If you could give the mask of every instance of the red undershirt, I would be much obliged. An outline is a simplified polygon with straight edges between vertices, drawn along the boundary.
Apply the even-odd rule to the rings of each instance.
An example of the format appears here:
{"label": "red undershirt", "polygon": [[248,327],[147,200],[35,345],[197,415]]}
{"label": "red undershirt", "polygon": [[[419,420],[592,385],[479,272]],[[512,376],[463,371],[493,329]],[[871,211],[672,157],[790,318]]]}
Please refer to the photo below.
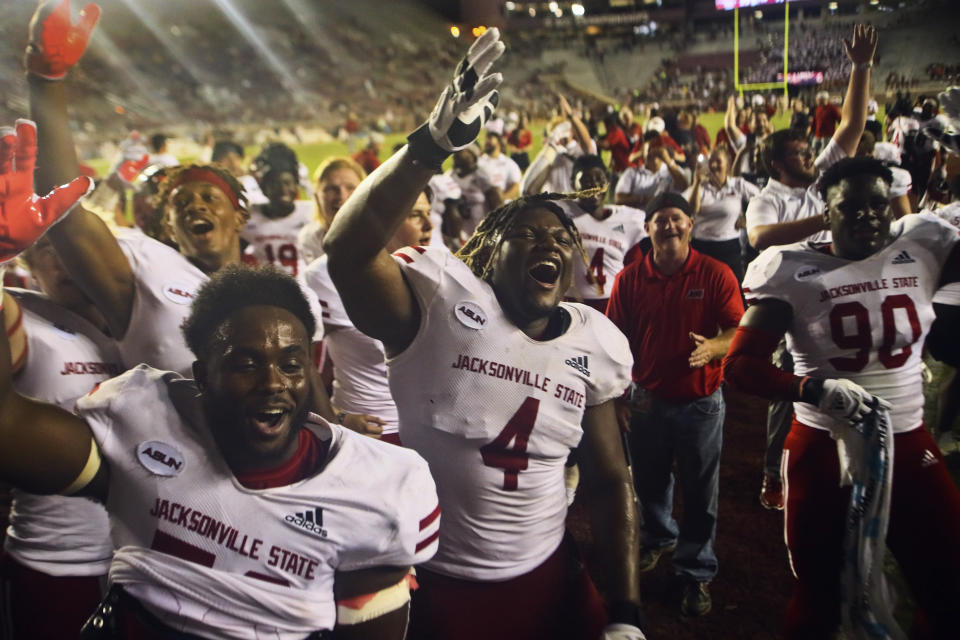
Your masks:
{"label": "red undershirt", "polygon": [[321,463],[325,461],[329,450],[329,440],[322,441],[309,429],[303,427],[300,431],[297,450],[290,459],[278,466],[270,469],[241,473],[235,473],[236,478],[244,487],[254,490],[260,490],[289,485],[304,479],[313,474]]}

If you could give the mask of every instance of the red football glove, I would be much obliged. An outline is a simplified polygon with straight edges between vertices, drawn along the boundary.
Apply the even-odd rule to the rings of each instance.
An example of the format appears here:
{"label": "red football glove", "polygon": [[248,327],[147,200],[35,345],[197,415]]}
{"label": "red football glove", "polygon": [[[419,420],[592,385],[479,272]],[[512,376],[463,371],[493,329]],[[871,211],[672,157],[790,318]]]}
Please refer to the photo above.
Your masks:
{"label": "red football glove", "polygon": [[8,127],[0,129],[0,264],[10,261],[31,245],[65,214],[82,197],[91,191],[94,185],[89,177],[78,177],[68,184],[55,189],[42,198],[34,194],[33,177],[36,154],[36,125],[30,120],[17,120],[15,131]]}
{"label": "red football glove", "polygon": [[89,4],[81,11],[76,26],[72,22],[70,8],[70,0],[62,0],[59,4],[51,10],[52,2],[43,2],[34,14],[29,27],[29,41],[25,58],[25,67],[29,73],[51,80],[58,80],[64,78],[67,72],[82,57],[92,32],[100,16],[100,7],[95,4]]}
{"label": "red football glove", "polygon": [[133,183],[144,168],[150,163],[150,156],[146,154],[139,159],[132,159],[124,160],[119,166],[116,171],[117,175],[128,185]]}

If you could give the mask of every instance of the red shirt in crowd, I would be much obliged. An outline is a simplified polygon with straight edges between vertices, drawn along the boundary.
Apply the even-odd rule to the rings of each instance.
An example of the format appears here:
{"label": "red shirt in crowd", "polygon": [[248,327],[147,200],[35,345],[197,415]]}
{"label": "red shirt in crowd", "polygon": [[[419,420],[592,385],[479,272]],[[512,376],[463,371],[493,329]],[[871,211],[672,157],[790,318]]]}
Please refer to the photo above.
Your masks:
{"label": "red shirt in crowd", "polygon": [[738,325],[744,309],[738,284],[733,272],[723,263],[690,249],[690,255],[681,270],[670,276],[665,276],[658,271],[653,262],[652,251],[623,270],[615,279],[606,313],[613,323],[627,336],[634,359],[632,376],[635,383],[665,401],[684,402],[707,396],[719,387],[721,380],[721,360],[717,359],[702,368],[690,369],[688,359],[695,346],[689,332],[713,338],[721,331]]}
{"label": "red shirt in crowd", "polygon": [[814,137],[819,138],[828,138],[832,137],[841,118],[841,111],[835,104],[827,104],[817,106],[814,112],[813,124],[814,130]]}
{"label": "red shirt in crowd", "polygon": [[624,131],[617,126],[607,133],[605,140],[605,147],[610,149],[613,168],[614,172],[621,173],[627,169],[631,164],[629,161],[629,156],[631,152],[631,146]]}

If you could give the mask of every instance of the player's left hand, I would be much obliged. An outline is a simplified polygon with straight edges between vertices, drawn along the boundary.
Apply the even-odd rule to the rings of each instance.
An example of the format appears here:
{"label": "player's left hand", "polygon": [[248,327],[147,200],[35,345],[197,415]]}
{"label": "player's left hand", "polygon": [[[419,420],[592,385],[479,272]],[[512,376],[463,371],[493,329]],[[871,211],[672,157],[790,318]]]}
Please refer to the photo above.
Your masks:
{"label": "player's left hand", "polygon": [[379,439],[383,430],[384,421],[376,416],[365,414],[353,414],[347,413],[342,420],[341,425],[357,433]]}
{"label": "player's left hand", "polygon": [[855,65],[866,64],[872,62],[877,46],[877,31],[873,26],[861,24],[856,24],[854,28],[852,40],[843,39],[844,48],[849,59]]}
{"label": "player's left hand", "polygon": [[76,25],[72,21],[70,10],[70,0],[61,0],[56,6],[51,2],[44,2],[38,7],[31,20],[29,30],[29,41],[24,60],[25,67],[29,73],[51,80],[59,80],[65,77],[67,71],[77,63],[84,53],[90,37],[100,15],[100,7],[95,4],[88,4],[80,13]]}
{"label": "player's left hand", "polygon": [[600,640],[646,640],[646,637],[640,628],[633,625],[620,623],[609,624],[605,627],[601,636]]}
{"label": "player's left hand", "polygon": [[15,130],[8,127],[0,129],[0,263],[8,262],[30,246],[73,207],[79,199],[91,191],[95,185],[89,177],[78,177],[66,185],[57,187],[44,197],[39,197],[34,193],[33,176],[36,154],[36,125],[31,120],[17,120]]}
{"label": "player's left hand", "polygon": [[439,171],[444,160],[454,152],[467,147],[476,140],[485,123],[490,119],[499,101],[496,89],[502,81],[502,75],[498,73],[488,74],[489,67],[498,59],[505,49],[504,45],[499,39],[499,29],[490,28],[474,42],[457,68],[453,81],[448,85],[436,104],[427,122],[408,136],[408,150],[413,158],[422,165]]}
{"label": "player's left hand", "polygon": [[701,368],[715,358],[715,354],[711,340],[701,335],[690,332],[689,335],[695,346],[688,360],[690,368]]}

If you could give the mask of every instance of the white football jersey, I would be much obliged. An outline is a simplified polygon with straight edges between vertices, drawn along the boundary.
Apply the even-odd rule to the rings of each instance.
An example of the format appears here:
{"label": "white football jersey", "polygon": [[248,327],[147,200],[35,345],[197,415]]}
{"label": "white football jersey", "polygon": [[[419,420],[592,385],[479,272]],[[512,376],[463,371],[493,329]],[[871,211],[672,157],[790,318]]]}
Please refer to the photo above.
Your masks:
{"label": "white football jersey", "polygon": [[334,572],[385,566],[405,566],[429,560],[437,546],[440,507],[427,465],[416,453],[355,434],[312,414],[307,427],[329,444],[328,460],[317,474],[291,485],[251,491],[238,482],[220,455],[204,418],[200,394],[193,380],[141,366],[102,384],[98,390],[78,401],[78,414],[86,420],[111,470],[107,505],[116,553],[110,569],[110,582],[120,584],[174,630],[215,638],[301,638],[313,631],[331,629],[335,623]]}
{"label": "white football jersey", "polygon": [[308,266],[315,260],[324,254],[322,245],[326,230],[326,226],[319,220],[315,218],[302,227],[298,233],[297,242],[297,248],[304,261]]}
{"label": "white football jersey", "polygon": [[485,170],[478,166],[476,170],[465,177],[460,177],[452,169],[445,173],[455,181],[461,190],[463,199],[462,212],[464,216],[462,227],[467,236],[472,235],[476,228],[489,211],[486,198],[486,192],[494,186]]}
{"label": "white football jersey", "polygon": [[176,371],[184,375],[192,375],[192,364],[195,359],[187,346],[179,329],[190,313],[191,304],[200,286],[209,278],[178,251],[143,234],[120,233],[117,239],[128,260],[134,275],[135,290],[133,308],[126,334],[117,342],[124,366],[128,368],[144,363],[162,370]]}
{"label": "white football jersey", "polygon": [[384,420],[383,434],[397,433],[399,420],[396,406],[391,395],[383,346],[381,342],[367,336],[358,330],[349,319],[328,272],[326,255],[308,266],[305,276],[306,284],[317,296],[321,305],[326,344],[334,364],[333,392],[331,400],[335,406],[350,413],[374,415]]}
{"label": "white football jersey", "polygon": [[[133,271],[135,283],[135,299],[128,329],[118,344],[125,368],[131,368],[142,363],[158,369],[177,372],[185,376],[192,376],[192,367],[195,357],[187,347],[180,328],[190,313],[192,302],[201,285],[210,278],[176,250],[143,234],[123,233],[117,239]],[[320,341],[323,336],[319,301],[299,278],[299,283],[313,311],[317,326],[313,341]]]}
{"label": "white football jersey", "polygon": [[400,413],[400,439],[427,459],[436,482],[444,515],[437,556],[426,566],[443,574],[484,581],[504,580],[526,573],[542,563],[558,546],[563,536],[567,505],[562,471],[569,452],[581,442],[583,410],[620,395],[630,383],[632,358],[627,339],[605,316],[584,305],[561,303],[571,322],[563,336],[547,341],[536,341],[525,334],[504,315],[492,288],[451,253],[411,246],[394,254],[420,303],[422,318],[417,336],[404,352],[388,360],[391,388]]}
{"label": "white football jersey", "polygon": [[294,202],[294,210],[287,216],[280,218],[269,218],[263,212],[263,205],[250,207],[250,218],[241,233],[241,237],[248,243],[245,253],[255,259],[257,264],[271,264],[292,276],[296,277],[304,272],[309,262],[299,250],[299,234],[302,228],[314,219],[315,205],[312,201],[298,200]]}
{"label": "white football jersey", "polygon": [[[85,319],[54,303],[40,293],[9,288],[7,292],[17,300],[23,311],[23,326],[27,335],[28,351],[26,363],[14,379],[14,387],[18,393],[73,411],[76,400],[89,392],[99,383],[122,372],[116,344]],[[83,498],[32,494],[12,489],[13,502],[4,546],[6,551],[21,564],[51,576],[90,576],[107,574],[113,551],[106,512],[101,505]]]}
{"label": "white football jersey", "polygon": [[495,158],[485,154],[481,155],[478,159],[478,166],[485,170],[490,179],[492,184],[504,192],[510,189],[515,185],[519,184],[522,178],[522,173],[516,162],[512,158],[502,153]]}
{"label": "white football jersey", "polygon": [[[787,333],[787,345],[794,358],[796,375],[820,378],[848,378],[892,404],[890,414],[895,433],[910,430],[921,425],[923,414],[921,356],[924,340],[934,318],[932,299],[945,261],[958,240],[957,231],[928,213],[905,216],[891,225],[891,244],[865,260],[852,261],[836,257],[807,242],[769,248],[750,264],[742,287],[748,303],[769,297],[786,301],[793,307],[793,322]],[[799,422],[825,430],[842,424],[807,403],[798,402],[793,404]]]}
{"label": "white football jersey", "polygon": [[[588,213],[583,213],[574,218],[574,222],[581,236],[583,246],[589,260],[589,271],[596,284],[588,281],[588,268],[576,254],[574,260],[575,273],[572,287],[580,299],[601,299],[609,297],[615,277],[624,267],[624,257],[629,250],[648,234],[644,230],[645,212],[636,208],[619,205],[607,205],[603,208],[611,213],[605,220],[598,220]],[[601,287],[602,291],[598,290],[597,285]]]}

